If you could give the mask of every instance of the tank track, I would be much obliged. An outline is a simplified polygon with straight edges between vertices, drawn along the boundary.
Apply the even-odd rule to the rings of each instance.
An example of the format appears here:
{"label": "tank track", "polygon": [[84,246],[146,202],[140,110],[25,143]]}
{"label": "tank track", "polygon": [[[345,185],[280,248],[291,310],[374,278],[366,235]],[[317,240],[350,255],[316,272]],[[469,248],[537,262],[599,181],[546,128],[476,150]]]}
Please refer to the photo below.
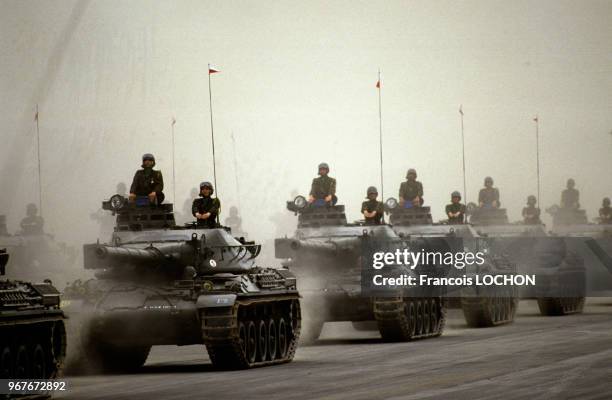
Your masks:
{"label": "tank track", "polygon": [[493,292],[491,296],[467,297],[461,297],[461,307],[463,311],[466,322],[469,327],[489,327],[512,323],[514,320],[518,306],[518,293],[516,289],[506,288],[499,293]]}
{"label": "tank track", "polygon": [[[201,312],[201,317],[203,340],[212,363],[215,367],[223,369],[244,369],[290,362],[294,357],[299,338],[301,326],[301,311],[298,296],[238,299],[232,307],[204,308]],[[275,336],[269,333],[275,331]]]}
{"label": "tank track", "polygon": [[438,297],[408,298],[406,297],[390,297],[386,298],[375,298],[373,302],[374,308],[374,315],[377,322],[379,331],[384,341],[406,341],[440,336],[443,332],[445,323],[446,313],[442,298]]}
{"label": "tank track", "polygon": [[585,297],[559,298],[546,297],[546,298],[537,298],[538,307],[542,316],[560,316],[572,314],[582,313],[585,302]]}
{"label": "tank track", "polygon": [[66,333],[63,320],[50,321],[26,321],[12,325],[0,325],[0,379],[16,378],[29,379],[54,379],[62,376],[66,350]]}

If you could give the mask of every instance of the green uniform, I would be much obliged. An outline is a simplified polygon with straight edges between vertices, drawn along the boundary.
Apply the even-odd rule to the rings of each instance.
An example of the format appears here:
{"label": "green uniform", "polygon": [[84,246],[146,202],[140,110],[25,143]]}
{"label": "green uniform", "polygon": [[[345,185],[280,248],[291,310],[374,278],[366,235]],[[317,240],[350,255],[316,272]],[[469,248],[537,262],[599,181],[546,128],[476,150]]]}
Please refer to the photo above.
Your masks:
{"label": "green uniform", "polygon": [[600,208],[599,213],[600,219],[600,223],[605,224],[612,224],[612,207],[609,206]]}
{"label": "green uniform", "polygon": [[466,205],[459,203],[452,203],[447,205],[445,209],[447,216],[450,213],[456,214],[454,213],[461,212],[457,217],[449,217],[449,224],[463,224],[465,219]]}
{"label": "green uniform", "polygon": [[399,197],[405,199],[403,200],[408,200],[412,201],[416,196],[423,197],[423,186],[421,182],[416,180],[412,181],[408,180],[401,183],[399,191]]}
{"label": "green uniform", "polygon": [[569,188],[562,191],[561,202],[561,208],[572,208],[579,209],[579,191],[574,188]]}
{"label": "green uniform", "polygon": [[130,193],[134,193],[138,196],[146,196],[153,192],[159,195],[163,190],[163,177],[161,171],[154,170],[151,168],[144,168],[136,172],[130,189]]}
{"label": "green uniform", "polygon": [[540,216],[540,210],[538,207],[532,206],[526,206],[528,207],[524,207],[522,211],[522,215],[524,219],[524,223],[527,224],[539,224],[541,223]]}
{"label": "green uniform", "polygon": [[20,225],[22,229],[23,234],[28,235],[32,235],[43,234],[44,219],[40,216],[27,216],[21,220]]}
{"label": "green uniform", "polygon": [[486,206],[491,206],[494,201],[496,201],[498,207],[500,204],[499,198],[500,199],[499,189],[492,187],[485,188],[481,189],[479,193],[479,203],[483,203]]}
{"label": "green uniform", "polygon": [[217,219],[221,206],[219,198],[214,198],[210,197],[202,197],[194,200],[192,206],[192,214],[195,218],[197,212],[198,213],[203,214],[207,213],[211,214],[209,218],[205,219],[197,219],[198,226],[208,228],[215,228],[217,225]]}
{"label": "green uniform", "polygon": [[370,218],[365,218],[366,225],[377,225],[381,224],[382,219],[384,211],[384,207],[383,203],[376,200],[367,200],[362,203],[361,212],[367,211],[370,212],[376,211],[375,216]]}
{"label": "green uniform", "polygon": [[311,187],[310,195],[317,199],[324,199],[327,195],[335,196],[336,192],[336,180],[326,175],[323,176],[320,176],[313,179]]}

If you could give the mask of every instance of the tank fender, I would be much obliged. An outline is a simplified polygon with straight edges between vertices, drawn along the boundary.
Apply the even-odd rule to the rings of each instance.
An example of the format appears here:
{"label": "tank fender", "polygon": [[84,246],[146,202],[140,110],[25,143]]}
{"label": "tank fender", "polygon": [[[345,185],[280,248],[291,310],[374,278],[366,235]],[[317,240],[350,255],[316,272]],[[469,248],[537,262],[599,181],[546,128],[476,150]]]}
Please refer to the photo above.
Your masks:
{"label": "tank fender", "polygon": [[196,308],[200,309],[205,308],[225,307],[229,307],[233,306],[236,300],[237,296],[234,294],[205,294],[198,297],[196,304]]}

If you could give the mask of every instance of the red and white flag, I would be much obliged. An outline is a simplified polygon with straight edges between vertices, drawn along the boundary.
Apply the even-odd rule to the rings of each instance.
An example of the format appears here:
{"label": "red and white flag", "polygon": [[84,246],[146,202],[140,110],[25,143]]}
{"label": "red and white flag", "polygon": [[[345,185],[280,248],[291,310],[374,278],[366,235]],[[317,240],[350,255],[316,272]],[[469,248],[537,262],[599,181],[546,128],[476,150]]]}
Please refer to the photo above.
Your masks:
{"label": "red and white flag", "polygon": [[210,64],[208,66],[208,73],[211,74],[217,73],[221,71],[219,69],[215,67]]}

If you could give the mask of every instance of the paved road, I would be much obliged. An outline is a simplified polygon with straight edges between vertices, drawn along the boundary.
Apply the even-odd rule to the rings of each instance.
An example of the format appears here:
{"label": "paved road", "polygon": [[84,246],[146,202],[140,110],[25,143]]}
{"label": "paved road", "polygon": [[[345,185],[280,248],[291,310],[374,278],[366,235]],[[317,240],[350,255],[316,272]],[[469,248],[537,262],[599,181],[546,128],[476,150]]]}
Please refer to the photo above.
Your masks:
{"label": "paved road", "polygon": [[129,375],[68,377],[72,389],[60,399],[148,399],[352,399],[537,399],[612,399],[612,299],[589,299],[584,314],[564,317],[540,317],[534,301],[521,301],[516,323],[502,327],[482,329],[467,329],[459,310],[451,310],[446,331],[441,338],[405,343],[382,343],[375,332],[356,332],[347,324],[327,324],[318,345],[300,348],[294,361],[290,364],[244,371],[221,372],[213,370],[203,346],[176,347],[172,346],[155,347],[141,372]]}

